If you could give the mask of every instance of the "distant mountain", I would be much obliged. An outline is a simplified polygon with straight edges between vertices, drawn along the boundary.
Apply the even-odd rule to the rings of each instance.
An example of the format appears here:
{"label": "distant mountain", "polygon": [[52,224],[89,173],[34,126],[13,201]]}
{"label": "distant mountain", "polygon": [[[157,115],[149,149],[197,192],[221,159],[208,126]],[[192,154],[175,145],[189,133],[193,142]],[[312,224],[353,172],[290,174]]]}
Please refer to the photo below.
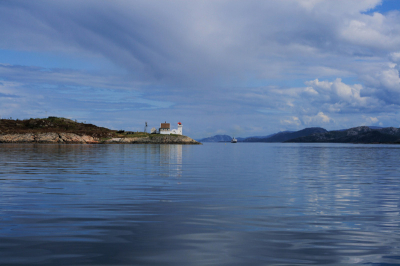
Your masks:
{"label": "distant mountain", "polygon": [[[306,128],[302,130],[293,132],[294,131],[285,131],[265,136],[255,136],[244,138],[237,137],[238,142],[322,142],[345,143],[400,143],[400,129],[391,127],[387,128],[372,126],[368,127],[364,126],[341,130],[327,131],[326,129],[318,127]],[[200,139],[197,141],[202,142],[229,142],[233,139],[228,135],[216,135],[211,137]]]}
{"label": "distant mountain", "polygon": [[[268,138],[273,136],[279,133],[272,133],[274,134],[270,134],[265,136],[255,136],[247,137],[247,139],[253,138],[257,139]],[[285,132],[290,133],[295,131],[283,131],[281,132]]]}
{"label": "distant mountain", "polygon": [[400,143],[400,129],[391,127],[387,128],[373,128],[365,126],[362,126],[340,131],[332,131],[317,133],[288,140],[285,142],[321,142],[344,143]]}
{"label": "distant mountain", "polygon": [[[201,139],[197,139],[197,141],[202,142],[230,142],[232,139],[232,137],[228,135],[216,135],[214,136]],[[281,132],[268,135],[264,136],[253,136],[244,138],[242,137],[237,137],[235,138],[239,141],[237,142],[253,142],[248,140],[255,140],[268,138],[277,134],[282,133],[291,133],[294,131],[283,131],[285,132]],[[256,141],[254,142],[259,142],[260,141]]]}
{"label": "distant mountain", "polygon": [[327,130],[322,128],[316,127],[312,127],[314,128],[308,128],[298,131],[293,132],[291,131],[286,131],[273,134],[264,138],[248,138],[243,141],[246,142],[283,142],[287,141],[291,139],[295,139],[301,137],[306,136],[317,133],[322,133],[327,132]]}
{"label": "distant mountain", "polygon": [[[253,136],[245,138],[241,141],[245,142],[259,142],[260,139],[265,139],[273,136],[277,134],[282,133],[280,132],[278,133],[276,133],[264,136]],[[294,131],[284,131],[282,132],[287,132],[290,133]]]}
{"label": "distant mountain", "polygon": [[222,142],[231,141],[232,139],[232,137],[227,135],[215,135],[215,136],[204,138],[196,141],[203,142]]}
{"label": "distant mountain", "polygon": [[[365,126],[368,127],[371,129],[381,129],[384,127],[374,126]],[[339,130],[333,130],[336,131],[345,131],[349,129],[341,129]]]}

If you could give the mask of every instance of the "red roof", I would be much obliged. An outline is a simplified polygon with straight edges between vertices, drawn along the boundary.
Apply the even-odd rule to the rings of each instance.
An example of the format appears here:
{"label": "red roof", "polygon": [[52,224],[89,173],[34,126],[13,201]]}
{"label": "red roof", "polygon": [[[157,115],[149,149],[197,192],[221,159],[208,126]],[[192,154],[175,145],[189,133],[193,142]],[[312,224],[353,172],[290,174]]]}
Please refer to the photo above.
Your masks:
{"label": "red roof", "polygon": [[181,122],[178,122],[178,125],[181,125]]}
{"label": "red roof", "polygon": [[160,128],[165,129],[170,129],[170,123],[161,123]]}

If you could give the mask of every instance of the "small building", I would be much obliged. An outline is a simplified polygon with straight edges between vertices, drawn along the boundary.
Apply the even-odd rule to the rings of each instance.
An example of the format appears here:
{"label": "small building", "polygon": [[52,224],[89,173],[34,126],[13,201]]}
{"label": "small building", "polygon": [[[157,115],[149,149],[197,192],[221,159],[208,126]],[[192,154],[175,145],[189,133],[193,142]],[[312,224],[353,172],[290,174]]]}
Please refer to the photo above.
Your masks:
{"label": "small building", "polygon": [[160,124],[159,133],[162,134],[170,134],[170,123],[168,123],[164,122],[166,123],[162,123]]}
{"label": "small building", "polygon": [[178,129],[172,129],[171,131],[170,124],[165,122],[160,124],[159,133],[162,134],[166,134],[170,135],[171,134],[182,135],[182,123],[180,122],[178,122]]}

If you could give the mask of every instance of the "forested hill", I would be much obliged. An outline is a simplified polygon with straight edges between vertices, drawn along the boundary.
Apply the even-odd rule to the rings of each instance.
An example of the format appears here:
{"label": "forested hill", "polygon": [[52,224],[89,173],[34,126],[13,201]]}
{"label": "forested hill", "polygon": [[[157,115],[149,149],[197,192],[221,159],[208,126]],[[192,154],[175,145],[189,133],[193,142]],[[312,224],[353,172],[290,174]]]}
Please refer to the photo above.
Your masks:
{"label": "forested hill", "polygon": [[284,132],[280,132],[269,137],[263,138],[258,138],[256,139],[252,138],[248,138],[243,141],[246,142],[285,142],[285,141],[305,136],[308,136],[312,134],[318,133],[322,133],[327,132],[327,130],[319,127],[313,127],[311,128],[306,128],[302,130],[294,132],[288,131]]}
{"label": "forested hill", "polygon": [[[295,132],[291,131],[285,131],[263,137],[236,138],[241,142],[321,142],[344,143],[400,143],[400,128],[386,127],[388,128],[361,126],[348,129],[329,131],[319,127],[306,128]],[[212,142],[229,141],[233,138],[227,135],[215,135],[217,136],[201,139],[200,142]]]}
{"label": "forested hill", "polygon": [[339,131],[332,131],[317,133],[288,140],[285,142],[320,142],[343,143],[400,143],[400,129],[392,127],[384,128],[372,128],[365,126],[360,126],[362,127],[357,127]]}

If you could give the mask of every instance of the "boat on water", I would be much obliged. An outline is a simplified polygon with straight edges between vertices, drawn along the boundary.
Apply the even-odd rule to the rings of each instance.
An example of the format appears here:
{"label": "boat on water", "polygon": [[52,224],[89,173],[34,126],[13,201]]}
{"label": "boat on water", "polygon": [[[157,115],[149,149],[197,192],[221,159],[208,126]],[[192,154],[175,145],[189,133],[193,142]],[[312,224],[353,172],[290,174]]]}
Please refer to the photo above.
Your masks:
{"label": "boat on water", "polygon": [[233,137],[231,141],[231,143],[237,143],[237,139],[236,139]]}

